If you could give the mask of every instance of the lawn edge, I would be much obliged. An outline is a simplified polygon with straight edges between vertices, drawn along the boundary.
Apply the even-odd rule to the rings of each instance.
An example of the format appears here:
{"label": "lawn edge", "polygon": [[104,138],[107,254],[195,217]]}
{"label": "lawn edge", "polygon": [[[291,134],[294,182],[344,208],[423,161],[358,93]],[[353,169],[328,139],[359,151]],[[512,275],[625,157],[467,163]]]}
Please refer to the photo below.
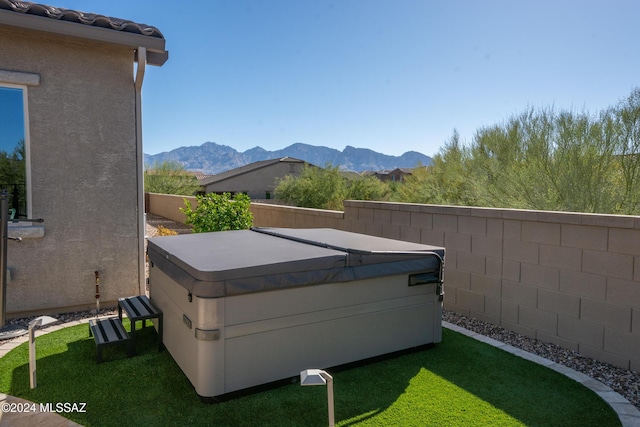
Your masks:
{"label": "lawn edge", "polygon": [[579,372],[573,369],[537,355],[469,330],[451,323],[443,321],[442,326],[448,329],[492,346],[555,371],[574,380],[593,391],[611,407],[617,414],[621,422],[623,427],[635,427],[640,426],[640,411],[623,396],[616,392],[605,384],[585,374]]}

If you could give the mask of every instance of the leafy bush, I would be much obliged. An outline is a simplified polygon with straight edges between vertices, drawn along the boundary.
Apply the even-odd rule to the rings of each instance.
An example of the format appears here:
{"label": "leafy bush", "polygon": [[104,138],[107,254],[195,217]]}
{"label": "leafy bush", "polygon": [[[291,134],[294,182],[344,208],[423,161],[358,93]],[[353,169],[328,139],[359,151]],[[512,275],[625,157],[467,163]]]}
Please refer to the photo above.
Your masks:
{"label": "leafy bush", "polygon": [[198,204],[194,210],[189,200],[184,199],[185,207],[179,210],[185,214],[187,218],[185,223],[191,226],[194,233],[219,231],[249,229],[252,225],[253,221],[253,216],[250,211],[250,198],[244,194],[237,194],[232,198],[231,193],[225,193],[221,195],[212,193],[208,194],[195,196]]}
{"label": "leafy bush", "polygon": [[373,176],[358,176],[347,180],[347,192],[346,199],[351,200],[366,200],[383,201],[387,199],[391,190],[388,184]]}

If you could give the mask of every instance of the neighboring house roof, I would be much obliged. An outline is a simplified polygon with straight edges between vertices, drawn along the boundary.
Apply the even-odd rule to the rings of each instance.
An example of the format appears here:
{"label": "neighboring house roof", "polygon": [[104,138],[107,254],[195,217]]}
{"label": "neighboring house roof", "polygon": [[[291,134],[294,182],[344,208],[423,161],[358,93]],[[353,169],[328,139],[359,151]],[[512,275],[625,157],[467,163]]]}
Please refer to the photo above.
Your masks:
{"label": "neighboring house roof", "polygon": [[118,18],[109,17],[102,15],[55,7],[36,3],[13,0],[0,0],[0,24],[82,38],[107,42],[129,46],[134,48],[143,47],[148,50],[147,60],[150,65],[163,65],[168,58],[168,53],[165,49],[165,39],[161,32],[156,28],[152,26]]}
{"label": "neighboring house roof", "polygon": [[203,180],[207,179],[214,176],[215,175],[210,174],[206,174],[202,172],[188,172],[191,174],[200,182]]}
{"label": "neighboring house roof", "polygon": [[412,174],[413,172],[416,168],[398,168],[391,172],[397,171],[396,170],[406,174]]}
{"label": "neighboring house roof", "polygon": [[398,168],[391,170],[368,171],[365,171],[361,173],[361,174],[365,176],[370,175],[381,175],[379,176],[388,175],[393,173],[400,172],[406,174],[412,174],[417,168],[413,167],[415,168]]}
{"label": "neighboring house roof", "polygon": [[200,180],[200,185],[205,186],[216,183],[241,175],[272,165],[282,162],[295,163],[307,163],[303,160],[288,157],[265,160],[252,163],[211,176],[207,178]]}

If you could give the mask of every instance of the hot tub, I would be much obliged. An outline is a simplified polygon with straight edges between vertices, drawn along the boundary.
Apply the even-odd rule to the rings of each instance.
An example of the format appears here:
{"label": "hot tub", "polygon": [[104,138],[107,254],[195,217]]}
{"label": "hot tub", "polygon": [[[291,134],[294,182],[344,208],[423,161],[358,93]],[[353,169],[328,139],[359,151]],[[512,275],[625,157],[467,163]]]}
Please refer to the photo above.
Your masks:
{"label": "hot tub", "polygon": [[150,262],[149,287],[150,297],[163,313],[163,340],[167,349],[201,396],[209,398],[299,375],[300,371],[310,368],[327,368],[441,341],[442,291],[444,248],[375,237],[331,229],[254,228],[246,230],[158,237],[148,240],[148,254]]}

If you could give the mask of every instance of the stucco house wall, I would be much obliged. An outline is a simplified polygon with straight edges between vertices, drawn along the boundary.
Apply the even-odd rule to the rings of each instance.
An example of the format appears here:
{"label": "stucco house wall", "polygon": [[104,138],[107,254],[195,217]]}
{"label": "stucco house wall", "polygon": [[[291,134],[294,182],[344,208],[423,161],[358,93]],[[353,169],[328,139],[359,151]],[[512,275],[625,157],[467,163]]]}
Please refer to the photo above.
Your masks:
{"label": "stucco house wall", "polygon": [[[101,301],[103,306],[115,304],[119,297],[138,294],[141,281],[138,203],[138,162],[136,148],[136,94],[134,84],[134,50],[126,46],[0,25],[0,71],[24,73],[39,76],[39,84],[27,86],[30,171],[31,217],[44,219],[44,236],[29,236],[21,242],[9,241],[7,263],[10,274],[7,287],[6,311],[9,317],[30,313],[58,312],[62,310],[95,307],[95,271],[99,272]],[[8,235],[21,234],[11,223]]]}
{"label": "stucco house wall", "polygon": [[282,179],[288,175],[296,176],[301,174],[305,163],[303,161],[295,159],[283,159],[276,162],[257,169],[245,172],[205,186],[206,193],[220,193],[224,192],[237,193],[245,193],[252,199],[267,199],[267,191],[272,199],[278,179]]}

